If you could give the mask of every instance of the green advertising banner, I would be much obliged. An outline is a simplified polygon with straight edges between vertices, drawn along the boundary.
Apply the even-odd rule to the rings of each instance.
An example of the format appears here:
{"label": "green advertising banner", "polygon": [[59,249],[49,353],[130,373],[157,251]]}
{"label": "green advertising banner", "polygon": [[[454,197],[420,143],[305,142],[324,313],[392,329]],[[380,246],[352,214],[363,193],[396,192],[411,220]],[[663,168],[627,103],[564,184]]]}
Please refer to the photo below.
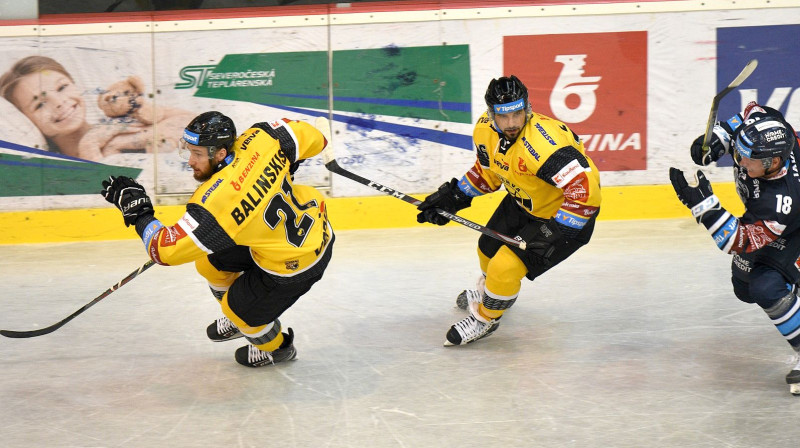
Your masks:
{"label": "green advertising banner", "polygon": [[337,51],[333,53],[334,110],[343,111],[464,123],[472,123],[470,106],[471,102],[469,48],[466,44],[453,46],[407,47],[390,47],[378,49]]}
{"label": "green advertising banner", "polygon": [[[467,45],[393,48],[334,51],[332,57],[333,111],[467,123],[471,122],[471,103],[469,49]],[[329,108],[328,53],[323,51],[257,54],[240,54],[226,55],[219,64],[207,73],[195,96],[248,102],[272,106],[322,110]]]}
{"label": "green advertising banner", "polygon": [[[136,178],[142,170],[137,168],[118,166],[114,166],[79,160],[58,159],[50,157],[24,156],[0,152],[0,169],[3,173],[0,177],[0,197],[68,195],[93,194],[99,193],[99,180],[104,179],[111,175],[118,176],[127,176]],[[0,141],[0,148],[13,148],[19,146]]]}

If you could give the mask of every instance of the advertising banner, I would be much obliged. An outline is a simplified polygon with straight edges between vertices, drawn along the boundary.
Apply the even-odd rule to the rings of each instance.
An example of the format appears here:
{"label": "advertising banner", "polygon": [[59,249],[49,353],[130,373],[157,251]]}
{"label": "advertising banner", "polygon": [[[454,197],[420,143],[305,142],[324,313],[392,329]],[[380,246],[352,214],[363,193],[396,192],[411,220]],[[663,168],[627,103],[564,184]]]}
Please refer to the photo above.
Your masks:
{"label": "advertising banner", "polygon": [[[798,46],[800,42],[800,25],[776,25],[770,26],[726,27],[717,29],[717,90],[721,91],[732,81],[750,60],[758,59],[758,66],[755,72],[740,86],[721,100],[717,119],[724,121],[742,111],[747,104],[752,101],[774,108],[783,113],[788,122],[796,127],[800,126],[800,61],[797,56]],[[730,155],[726,155],[716,163],[720,166],[732,166],[733,161]]]}
{"label": "advertising banner", "polygon": [[626,32],[524,36],[508,36],[504,38],[504,73],[514,74],[530,87],[529,96],[534,110],[564,122],[582,138],[587,153],[602,171],[643,170],[647,168],[647,33],[642,31]]}
{"label": "advertising banner", "polygon": [[[232,117],[240,132],[255,123],[284,118],[313,122],[318,115],[332,118],[334,149],[341,166],[409,194],[428,194],[449,178],[461,176],[474,161],[471,135],[475,120],[485,111],[484,93],[490,79],[515,73],[528,87],[533,110],[565,122],[581,137],[587,153],[602,172],[603,186],[664,185],[670,165],[689,168],[688,145],[704,128],[711,99],[751,58],[759,58],[759,68],[743,85],[723,100],[718,113],[721,120],[737,112],[747,101],[756,100],[783,111],[790,122],[800,123],[799,64],[795,54],[800,25],[790,23],[797,8],[740,9],[662,13],[530,15],[511,14],[499,7],[497,15],[421,20],[417,14],[390,16],[390,23],[353,15],[347,23],[328,25],[286,25],[213,28],[194,21],[174,22],[175,31],[79,34],[83,28],[66,25],[61,36],[56,25],[48,25],[48,35],[15,35],[10,26],[0,39],[0,201],[0,210],[104,207],[98,183],[111,174],[135,177],[161,204],[180,203],[198,186],[189,167],[176,151],[183,127],[198,113],[215,109]],[[296,181],[322,187],[333,197],[376,195],[381,193],[330,174],[316,157],[297,171]],[[728,180],[725,158],[706,170],[712,181]]]}

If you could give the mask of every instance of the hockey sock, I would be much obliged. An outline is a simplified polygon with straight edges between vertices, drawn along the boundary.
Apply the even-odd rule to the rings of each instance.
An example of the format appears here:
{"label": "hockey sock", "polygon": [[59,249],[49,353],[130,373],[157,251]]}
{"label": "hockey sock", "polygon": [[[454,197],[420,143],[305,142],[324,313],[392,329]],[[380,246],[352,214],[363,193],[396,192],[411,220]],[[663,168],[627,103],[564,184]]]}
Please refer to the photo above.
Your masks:
{"label": "hockey sock", "polygon": [[500,296],[492,293],[486,288],[483,298],[482,303],[478,311],[484,317],[488,319],[498,319],[509,308],[514,304],[517,298],[518,294],[515,294],[511,296]]}
{"label": "hockey sock", "polygon": [[778,330],[796,351],[800,351],[800,302],[794,292],[790,293],[778,300],[776,304],[768,308],[764,309]]}
{"label": "hockey sock", "polygon": [[248,327],[240,328],[246,339],[252,344],[263,351],[271,352],[279,348],[283,341],[283,335],[281,331],[281,323],[278,319],[268,324],[257,327]]}

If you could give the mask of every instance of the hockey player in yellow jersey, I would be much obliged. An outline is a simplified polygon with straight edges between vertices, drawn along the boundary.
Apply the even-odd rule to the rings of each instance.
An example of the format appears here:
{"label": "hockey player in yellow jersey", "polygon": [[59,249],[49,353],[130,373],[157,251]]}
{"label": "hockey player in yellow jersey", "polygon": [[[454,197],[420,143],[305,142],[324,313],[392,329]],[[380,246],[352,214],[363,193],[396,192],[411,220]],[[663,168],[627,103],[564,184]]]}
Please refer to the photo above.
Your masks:
{"label": "hockey player in yellow jersey", "polygon": [[531,111],[526,86],[514,75],[491,80],[485,95],[488,110],[478,120],[473,133],[473,141],[477,156],[476,162],[460,180],[454,178],[425,199],[419,206],[418,221],[444,225],[449,221],[437,213],[436,208],[452,213],[470,206],[473,197],[497,191],[502,185],[507,192],[486,226],[501,233],[520,236],[528,244],[525,251],[484,235],[478,240],[478,255],[482,274],[476,289],[463,291],[457,299],[458,306],[469,310],[469,315],[452,326],[446,334],[445,345],[461,345],[476,341],[495,331],[503,314],[517,299],[523,277],[533,280],[565,259],[590,240],[601,202],[599,172],[591,159],[586,155],[580,138],[562,122]]}
{"label": "hockey player in yellow jersey", "polygon": [[320,153],[327,143],[321,132],[306,122],[284,120],[256,123],[238,137],[232,120],[219,112],[211,111],[198,115],[184,130],[180,153],[187,158],[195,179],[202,183],[188,201],[185,212],[175,225],[165,225],[155,218],[151,201],[142,186],[128,177],[112,177],[103,183],[103,196],[122,211],[126,226],[134,225],[153,261],[164,266],[194,262],[197,270],[206,279],[225,316],[207,327],[207,336],[214,341],[225,341],[244,336],[251,343],[236,350],[235,359],[244,366],[257,367],[295,359],[292,328],[283,333],[278,317],[321,278],[331,258],[334,235],[327,218],[324,198],[320,192],[309,186],[294,184],[292,176],[301,161]]}

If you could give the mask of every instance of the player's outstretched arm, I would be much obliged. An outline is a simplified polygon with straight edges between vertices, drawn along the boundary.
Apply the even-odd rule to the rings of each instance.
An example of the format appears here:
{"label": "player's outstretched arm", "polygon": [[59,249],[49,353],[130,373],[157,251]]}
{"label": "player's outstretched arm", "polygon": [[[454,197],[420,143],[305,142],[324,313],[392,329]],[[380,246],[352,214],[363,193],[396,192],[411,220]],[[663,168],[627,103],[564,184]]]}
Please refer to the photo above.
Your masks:
{"label": "player's outstretched arm", "polygon": [[705,226],[720,249],[730,253],[737,238],[739,223],[738,219],[722,207],[718,198],[713,192],[711,185],[701,170],[697,170],[695,175],[696,185],[689,185],[682,170],[672,167],[669,172],[670,180],[678,198],[691,212],[697,222]]}

